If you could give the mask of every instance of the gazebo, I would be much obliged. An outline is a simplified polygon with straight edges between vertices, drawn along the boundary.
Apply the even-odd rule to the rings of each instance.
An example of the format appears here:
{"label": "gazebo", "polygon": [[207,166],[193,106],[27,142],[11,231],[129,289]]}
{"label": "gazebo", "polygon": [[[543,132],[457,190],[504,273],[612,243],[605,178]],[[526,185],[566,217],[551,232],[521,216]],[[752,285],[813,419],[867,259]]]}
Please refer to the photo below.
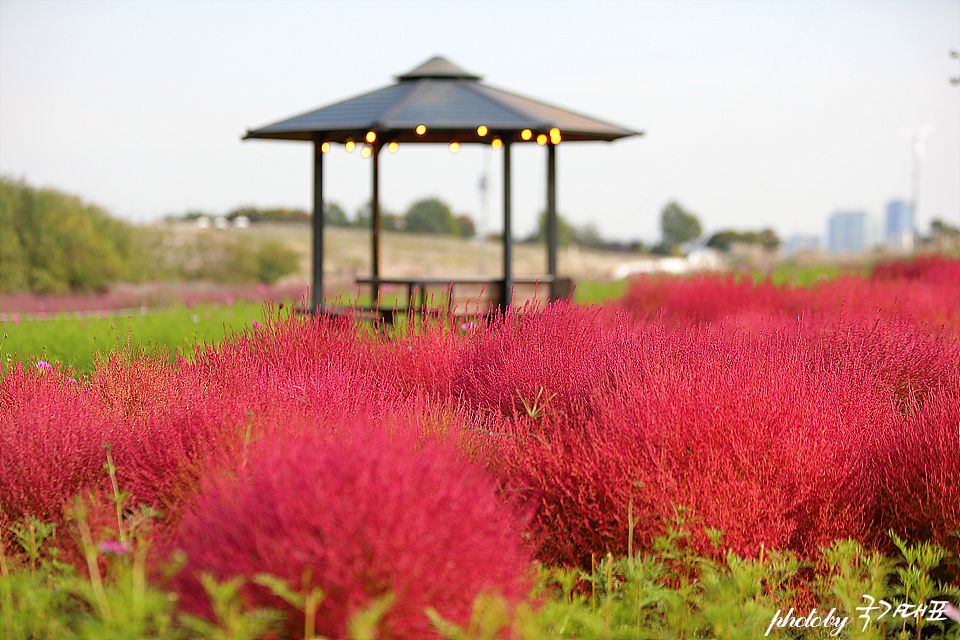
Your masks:
{"label": "gazebo", "polygon": [[314,144],[314,158],[312,311],[320,309],[324,303],[323,276],[323,158],[333,144],[341,144],[351,151],[359,144],[363,155],[372,159],[372,278],[357,280],[372,285],[374,305],[378,302],[379,285],[387,281],[380,278],[379,154],[385,146],[392,153],[401,144],[443,143],[455,152],[461,144],[486,144],[503,151],[503,279],[491,281],[499,285],[501,306],[509,305],[513,289],[511,207],[511,145],[524,143],[537,144],[546,147],[547,175],[547,277],[542,279],[553,287],[557,279],[556,147],[563,141],[611,141],[641,133],[495,88],[481,82],[481,77],[468,72],[441,57],[435,57],[402,75],[392,85],[247,132],[242,139],[269,139],[307,141]]}

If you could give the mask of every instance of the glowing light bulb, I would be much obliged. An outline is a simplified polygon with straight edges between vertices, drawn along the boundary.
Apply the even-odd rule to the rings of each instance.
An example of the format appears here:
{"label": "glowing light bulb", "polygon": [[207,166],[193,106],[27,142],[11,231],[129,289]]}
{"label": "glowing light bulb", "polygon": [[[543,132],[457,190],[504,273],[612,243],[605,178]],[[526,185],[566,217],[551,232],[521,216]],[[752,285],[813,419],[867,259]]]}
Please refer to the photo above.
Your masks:
{"label": "glowing light bulb", "polygon": [[551,128],[549,134],[550,132],[550,140],[551,144],[558,145],[561,141],[561,134],[559,128]]}
{"label": "glowing light bulb", "polygon": [[422,124],[417,126],[415,130],[417,135],[421,136],[425,134],[427,129],[428,128],[424,125]]}
{"label": "glowing light bulb", "polygon": [[361,156],[365,158],[366,158],[370,157],[372,153],[372,149],[369,145],[365,145],[361,150]]}
{"label": "glowing light bulb", "polygon": [[365,138],[366,142],[371,144],[376,141],[377,136],[376,132],[371,130],[367,132]]}
{"label": "glowing light bulb", "polygon": [[498,149],[502,147],[503,145],[503,141],[499,138],[494,138],[491,143],[491,145],[494,149]]}
{"label": "glowing light bulb", "polygon": [[521,135],[522,140],[527,141],[531,139],[532,135],[532,131],[529,129],[526,129],[522,130]]}
{"label": "glowing light bulb", "polygon": [[325,141],[321,144],[321,153],[326,153],[329,151],[330,147],[330,143]]}
{"label": "glowing light bulb", "polygon": [[457,141],[452,141],[449,145],[449,149],[451,153],[457,153],[460,149],[460,145]]}
{"label": "glowing light bulb", "polygon": [[355,147],[355,143],[352,139],[348,139],[344,145],[347,152],[351,152],[353,151]]}
{"label": "glowing light bulb", "polygon": [[481,137],[485,137],[488,133],[488,127],[484,125],[480,125],[477,129],[477,134]]}
{"label": "glowing light bulb", "polygon": [[538,135],[536,140],[539,145],[545,145],[547,141],[547,135],[542,133]]}
{"label": "glowing light bulb", "polygon": [[395,141],[388,143],[388,151],[391,153],[395,153],[398,149],[399,144]]}

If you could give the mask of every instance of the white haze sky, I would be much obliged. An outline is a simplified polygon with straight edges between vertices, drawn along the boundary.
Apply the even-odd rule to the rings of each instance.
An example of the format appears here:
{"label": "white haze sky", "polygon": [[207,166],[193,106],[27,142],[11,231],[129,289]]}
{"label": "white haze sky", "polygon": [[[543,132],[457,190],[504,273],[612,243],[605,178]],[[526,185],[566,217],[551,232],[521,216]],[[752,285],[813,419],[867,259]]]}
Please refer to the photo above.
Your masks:
{"label": "white haze sky", "polygon": [[[245,131],[375,89],[435,55],[443,56],[495,86],[647,133],[612,143],[563,143],[558,149],[558,210],[575,224],[594,222],[605,238],[656,240],[661,207],[673,199],[698,216],[706,230],[775,228],[780,234],[823,235],[830,213],[851,208],[880,214],[891,198],[911,198],[912,143],[905,133],[932,122],[935,130],[926,138],[918,226],[925,231],[934,216],[960,224],[960,89],[948,80],[960,75],[960,61],[949,56],[960,47],[960,0],[551,1],[179,0],[0,0],[0,173],[74,193],[128,220],[147,221],[196,209],[219,215],[241,205],[311,208],[312,158],[309,143],[239,140]],[[443,146],[408,145],[381,160],[381,199],[386,210],[403,211],[418,198],[435,195],[494,230],[501,226],[501,153],[468,144],[455,156]],[[545,150],[535,145],[514,146],[514,233],[525,236],[545,202]],[[326,196],[352,213],[370,198],[370,162],[335,145],[325,162]],[[485,208],[477,183],[485,170],[491,174]]]}

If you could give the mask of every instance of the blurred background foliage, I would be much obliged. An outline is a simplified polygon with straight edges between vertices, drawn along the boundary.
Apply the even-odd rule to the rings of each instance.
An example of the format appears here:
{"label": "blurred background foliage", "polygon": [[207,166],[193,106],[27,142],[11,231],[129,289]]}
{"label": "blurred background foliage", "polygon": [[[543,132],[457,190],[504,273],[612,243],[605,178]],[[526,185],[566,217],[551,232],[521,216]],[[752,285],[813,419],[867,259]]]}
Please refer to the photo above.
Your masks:
{"label": "blurred background foliage", "polygon": [[229,284],[252,282],[270,284],[299,269],[300,253],[277,241],[209,234],[184,239],[157,226],[136,226],[112,217],[100,207],[83,202],[79,197],[53,189],[32,187],[23,181],[2,176],[0,183],[0,292],[30,291],[37,293],[62,293],[100,290],[113,282],[178,281],[205,280]]}

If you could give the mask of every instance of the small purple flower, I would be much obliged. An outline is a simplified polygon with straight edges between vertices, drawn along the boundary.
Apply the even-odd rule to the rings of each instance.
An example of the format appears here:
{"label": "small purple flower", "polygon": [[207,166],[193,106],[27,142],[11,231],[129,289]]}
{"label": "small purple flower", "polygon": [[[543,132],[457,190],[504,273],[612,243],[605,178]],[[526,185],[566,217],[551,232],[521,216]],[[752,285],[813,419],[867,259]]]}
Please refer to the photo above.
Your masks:
{"label": "small purple flower", "polygon": [[956,606],[949,602],[948,601],[944,607],[944,614],[949,618],[955,622],[960,623],[960,609]]}
{"label": "small purple flower", "polygon": [[253,328],[258,330],[262,328],[260,324],[260,323],[255,320],[252,323]]}
{"label": "small purple flower", "polygon": [[76,383],[77,381],[75,378],[69,377],[68,376],[67,381],[72,383]]}
{"label": "small purple flower", "polygon": [[468,322],[461,325],[461,329],[466,332],[466,331],[470,331],[476,328],[476,324],[472,322]]}
{"label": "small purple flower", "polygon": [[15,313],[15,314],[12,315],[12,320],[15,325],[18,325],[20,321],[19,315]]}
{"label": "small purple flower", "polygon": [[131,546],[128,542],[122,542],[114,540],[101,541],[97,546],[98,550],[103,553],[120,554],[124,553],[130,550]]}
{"label": "small purple flower", "polygon": [[52,366],[49,362],[43,361],[42,360],[37,362],[36,367],[36,368],[45,370],[47,371],[52,370]]}

